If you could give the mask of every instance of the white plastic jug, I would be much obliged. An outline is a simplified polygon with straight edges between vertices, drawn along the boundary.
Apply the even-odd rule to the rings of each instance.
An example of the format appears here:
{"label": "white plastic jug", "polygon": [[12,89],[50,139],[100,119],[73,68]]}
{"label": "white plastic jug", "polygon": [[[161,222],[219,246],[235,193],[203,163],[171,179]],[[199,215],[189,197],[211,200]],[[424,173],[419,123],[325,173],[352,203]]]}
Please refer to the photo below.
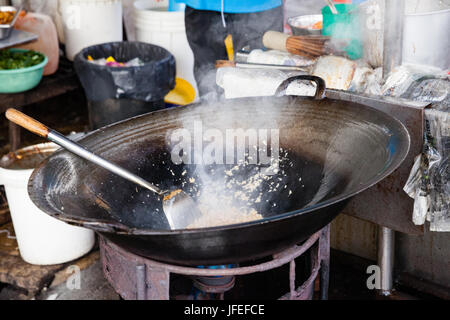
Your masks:
{"label": "white plastic jug", "polygon": [[28,194],[27,187],[29,179],[35,166],[58,147],[52,143],[44,143],[28,147],[15,152],[18,157],[16,161],[10,161],[11,157],[6,155],[1,159],[0,176],[0,184],[4,185],[14,228],[21,256],[23,260],[31,264],[42,265],[48,265],[64,263],[78,258],[89,252],[93,248],[95,241],[94,231],[70,225],[49,216],[34,205]]}
{"label": "white plastic jug", "polygon": [[54,74],[57,71],[59,63],[59,45],[56,26],[51,18],[47,15],[36,13],[27,13],[24,17],[20,17],[17,21],[14,27],[17,29],[33,33],[38,35],[38,39],[32,42],[16,46],[14,47],[30,50],[34,50],[45,54],[48,58],[48,63],[44,68],[43,76]]}
{"label": "white plastic jug", "polygon": [[64,25],[64,34],[66,49],[66,55],[69,60],[73,60],[76,54],[84,48],[101,43],[123,41],[122,4],[121,0],[60,0],[59,9]]}
{"label": "white plastic jug", "polygon": [[[445,9],[434,11],[416,12],[410,9],[404,18],[403,47],[403,62],[415,64],[433,66],[445,70],[450,69],[450,56],[449,52],[450,44],[450,38],[448,34],[450,27],[450,9]],[[432,2],[427,1],[429,8],[423,4],[423,10],[433,10],[436,6],[431,6]]]}
{"label": "white plastic jug", "polygon": [[134,19],[136,30],[136,40],[145,42],[163,47],[174,55],[176,62],[176,76],[189,82],[194,87],[196,94],[198,98],[198,90],[194,75],[194,56],[187,39],[185,26],[184,11],[168,11],[168,2],[164,6],[160,3],[153,1],[141,1],[134,2]]}

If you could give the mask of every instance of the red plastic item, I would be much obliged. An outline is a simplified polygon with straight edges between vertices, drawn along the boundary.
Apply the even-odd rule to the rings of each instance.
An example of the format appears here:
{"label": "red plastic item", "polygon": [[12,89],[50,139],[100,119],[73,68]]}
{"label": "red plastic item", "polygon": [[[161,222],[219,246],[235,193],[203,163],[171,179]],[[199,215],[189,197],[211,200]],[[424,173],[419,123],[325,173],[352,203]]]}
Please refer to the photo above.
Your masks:
{"label": "red plastic item", "polygon": [[33,33],[38,35],[38,39],[35,41],[14,47],[17,48],[32,50],[40,52],[44,54],[48,57],[48,63],[44,69],[44,76],[53,74],[57,71],[59,63],[59,45],[56,27],[50,17],[46,15],[37,13],[32,13],[22,14],[22,12],[14,27],[17,29]]}

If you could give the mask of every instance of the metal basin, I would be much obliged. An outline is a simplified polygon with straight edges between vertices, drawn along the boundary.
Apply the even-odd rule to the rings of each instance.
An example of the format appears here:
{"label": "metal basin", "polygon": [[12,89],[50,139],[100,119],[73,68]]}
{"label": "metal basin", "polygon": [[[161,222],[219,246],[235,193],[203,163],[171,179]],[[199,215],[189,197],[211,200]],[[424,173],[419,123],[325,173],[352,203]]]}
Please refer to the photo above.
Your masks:
{"label": "metal basin", "polygon": [[288,18],[287,22],[291,29],[294,36],[311,35],[322,35],[322,28],[318,29],[314,29],[312,28],[315,23],[322,22],[323,18],[321,14],[319,15],[305,15],[294,17]]}
{"label": "metal basin", "polygon": [[[157,197],[65,151],[59,151],[43,162],[34,172],[29,182],[29,193],[35,204],[44,211],[61,220],[96,230],[110,240],[134,253],[165,262],[186,265],[234,263],[263,257],[280,251],[301,242],[331,222],[339,213],[350,198],[385,178],[401,164],[408,152],[410,143],[408,132],[399,121],[384,113],[360,104],[327,99],[319,101],[296,97],[236,99],[218,103],[193,105],[151,113],[100,129],[83,138],[80,143],[96,153],[163,187],[180,186],[195,197],[195,191],[183,186],[183,177],[198,178],[199,173],[212,168],[221,173],[228,165],[173,164],[168,140],[176,129],[193,127],[200,122],[205,128],[213,128],[222,132],[229,128],[254,129],[278,129],[280,149],[288,152],[289,160],[274,177],[287,186],[286,191],[271,193],[268,185],[262,185],[259,190],[264,196],[257,209],[264,218],[256,221],[223,226],[197,229],[170,230]],[[239,176],[246,180],[248,174],[261,166],[254,164],[239,170]]]}

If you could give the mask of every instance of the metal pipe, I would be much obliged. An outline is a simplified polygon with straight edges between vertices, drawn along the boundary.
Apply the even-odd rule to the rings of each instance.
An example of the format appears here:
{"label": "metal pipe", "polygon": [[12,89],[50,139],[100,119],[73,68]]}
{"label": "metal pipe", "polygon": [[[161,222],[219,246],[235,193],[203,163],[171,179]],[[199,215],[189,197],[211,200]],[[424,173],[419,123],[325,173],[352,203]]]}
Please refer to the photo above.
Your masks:
{"label": "metal pipe", "polygon": [[330,265],[330,232],[331,228],[330,224],[322,230],[322,234],[319,243],[319,247],[321,263],[320,274],[320,300],[328,300],[329,281]]}
{"label": "metal pipe", "polygon": [[144,265],[140,265],[136,266],[136,300],[146,300],[146,266]]}
{"label": "metal pipe", "polygon": [[391,71],[402,63],[403,37],[403,33],[405,9],[405,0],[385,0],[384,28],[383,71],[383,77],[386,78]]}
{"label": "metal pipe", "polygon": [[381,273],[380,284],[380,293],[383,295],[390,295],[393,288],[394,255],[395,235],[393,230],[385,227],[379,226],[378,243],[378,264],[380,268]]}
{"label": "metal pipe", "polygon": [[[296,288],[295,277],[296,279],[296,265],[295,260],[292,260],[289,265],[289,269],[290,289],[290,300],[294,300],[297,295]],[[313,269],[313,267],[311,267],[311,272]]]}

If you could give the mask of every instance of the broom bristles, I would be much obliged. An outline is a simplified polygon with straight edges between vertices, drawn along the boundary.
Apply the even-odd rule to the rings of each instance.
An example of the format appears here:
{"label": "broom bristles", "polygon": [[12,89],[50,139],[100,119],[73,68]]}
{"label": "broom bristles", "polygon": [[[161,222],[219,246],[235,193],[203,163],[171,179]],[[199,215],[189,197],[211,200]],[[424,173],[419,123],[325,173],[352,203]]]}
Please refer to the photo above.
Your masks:
{"label": "broom bristles", "polygon": [[323,36],[292,36],[287,39],[286,44],[286,48],[290,53],[310,58],[316,58],[319,56],[326,54],[325,44],[329,39],[329,37]]}

